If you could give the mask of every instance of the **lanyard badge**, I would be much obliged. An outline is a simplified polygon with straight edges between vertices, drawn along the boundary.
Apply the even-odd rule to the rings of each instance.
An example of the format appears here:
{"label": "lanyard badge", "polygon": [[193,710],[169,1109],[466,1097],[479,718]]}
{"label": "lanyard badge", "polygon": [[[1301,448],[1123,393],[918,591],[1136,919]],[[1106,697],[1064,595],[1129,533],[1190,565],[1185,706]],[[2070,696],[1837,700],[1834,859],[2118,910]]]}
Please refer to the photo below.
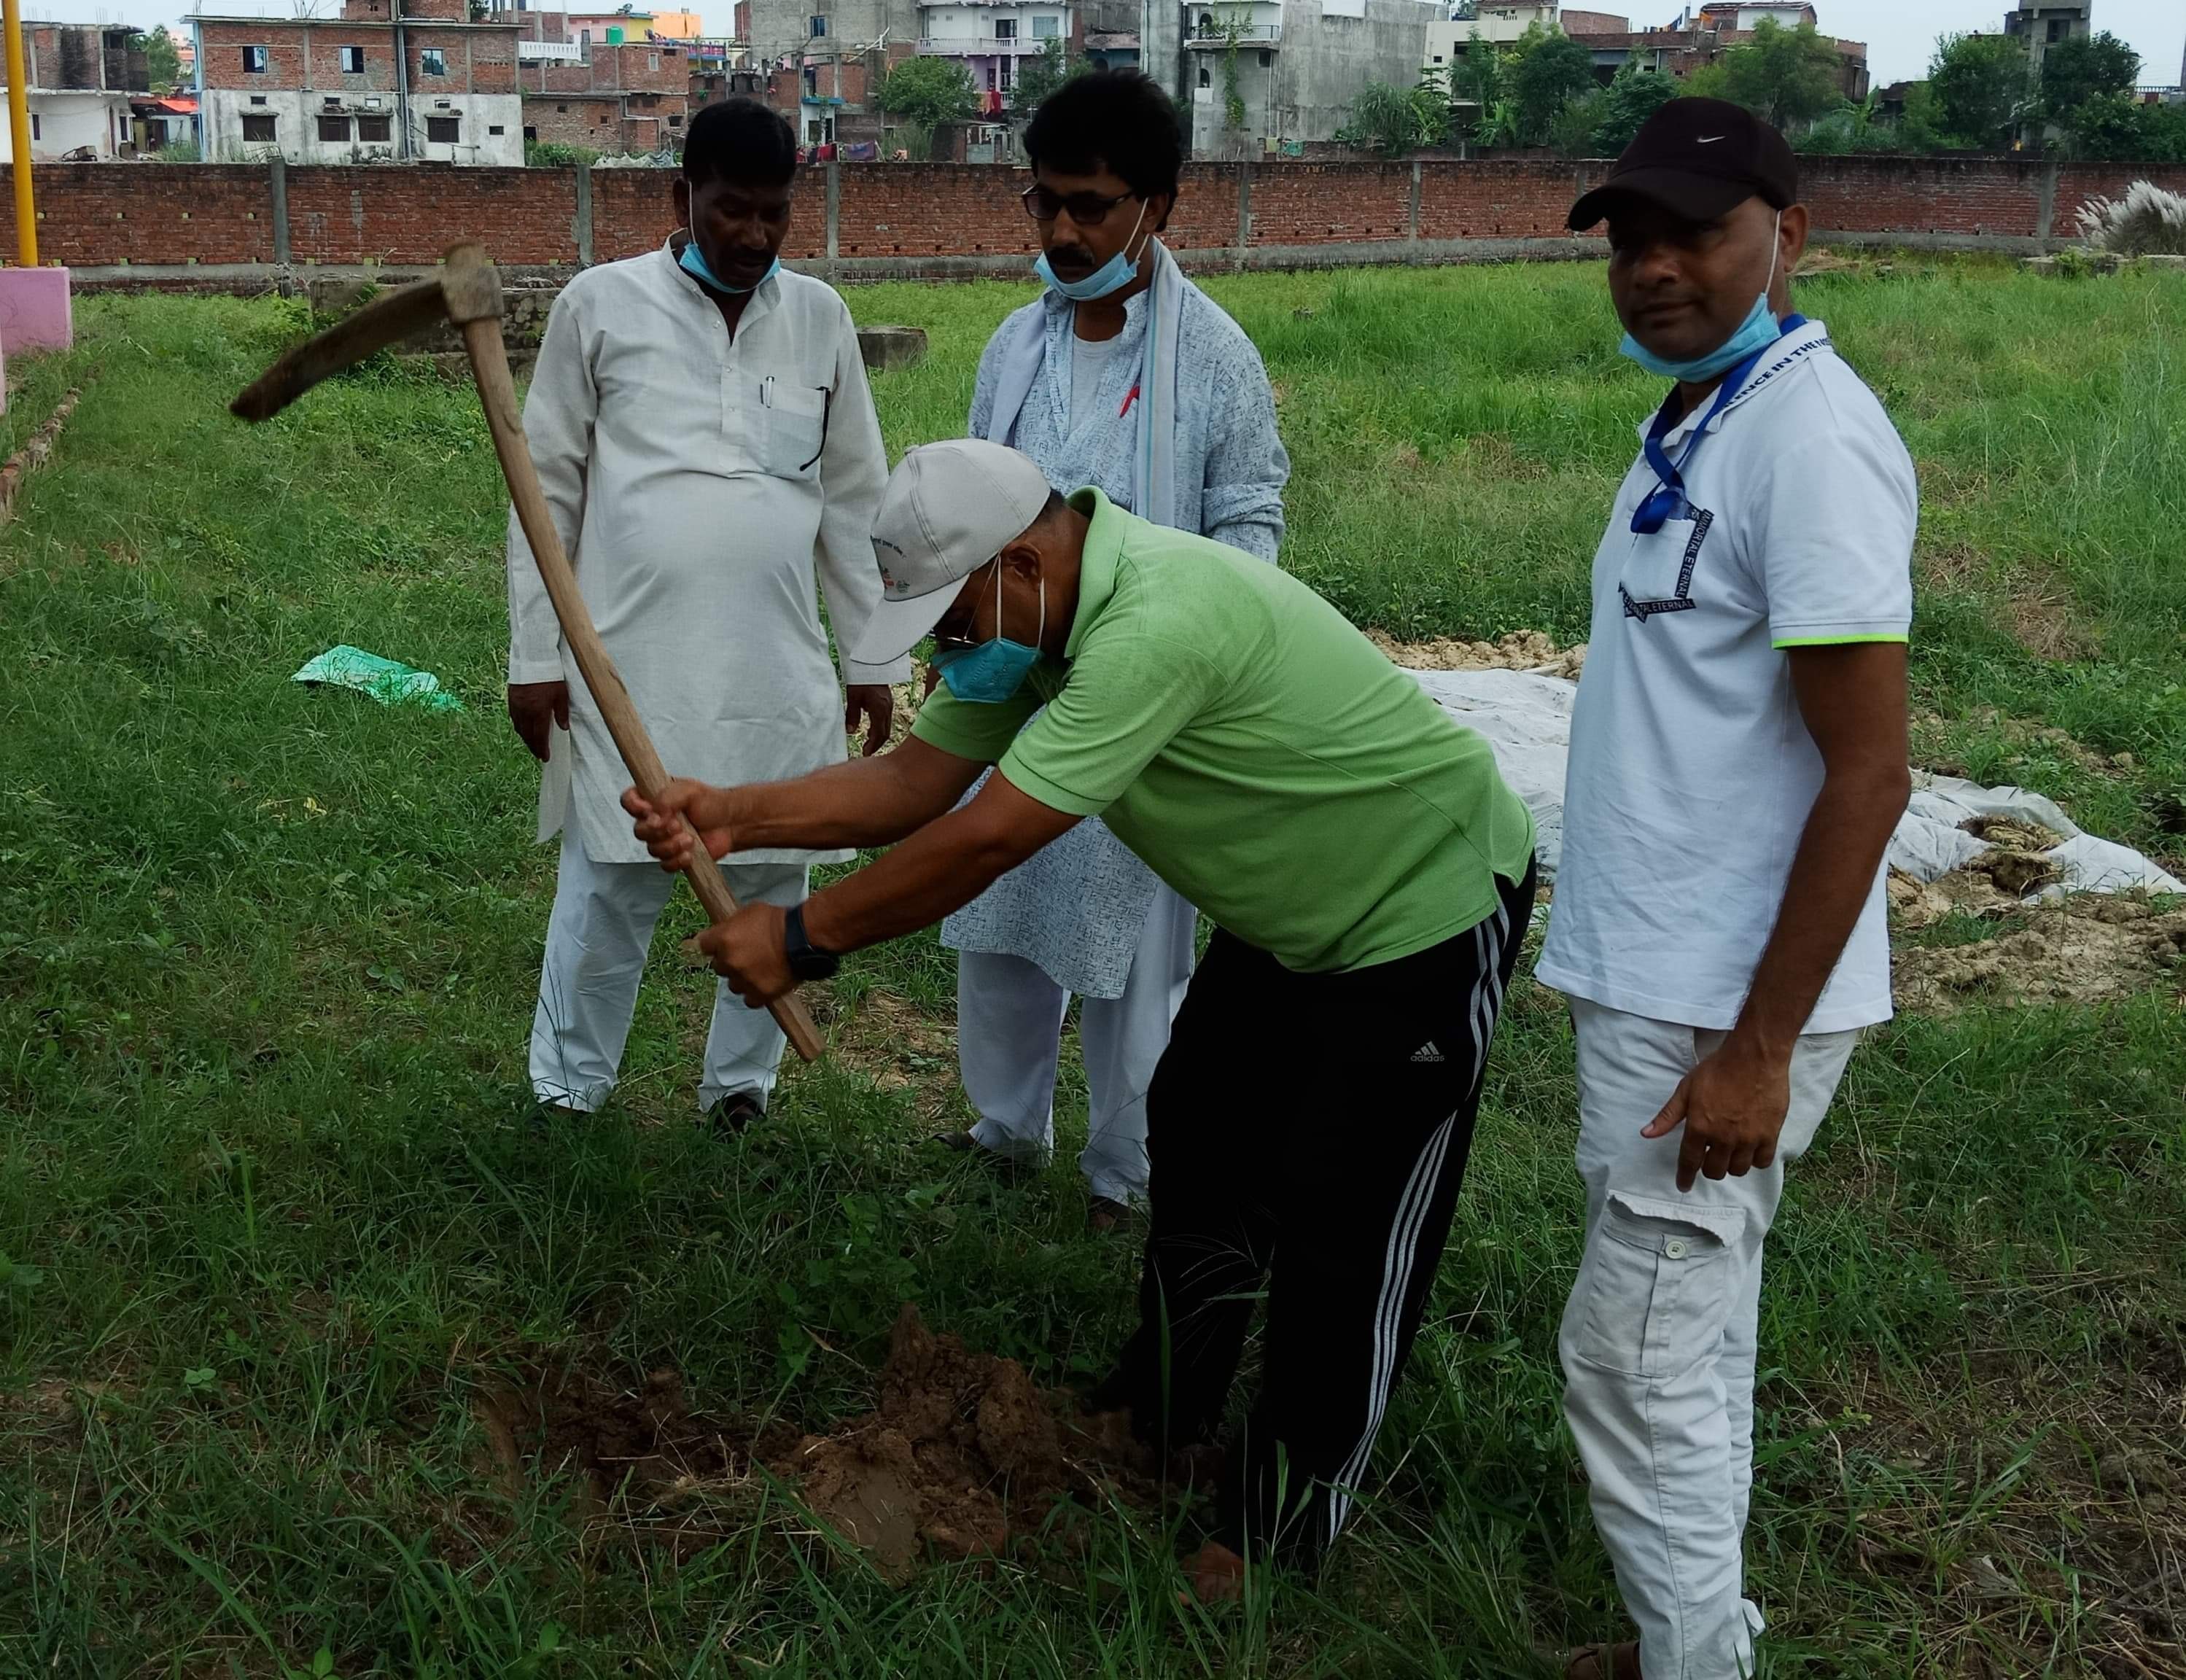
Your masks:
{"label": "lanyard badge", "polygon": [[[1714,400],[1678,460],[1673,463],[1662,441],[1675,423],[1667,402],[1651,423],[1642,450],[1658,481],[1657,486],[1641,501],[1632,515],[1629,529],[1639,535],[1656,535],[1670,519],[1691,517],[1691,507],[1685,496],[1682,468],[1690,464],[1709,427],[1737,394],[1773,344],[1757,351],[1732,369],[1726,376]],[[1779,340],[1807,324],[1804,317],[1794,312],[1783,318]]]}

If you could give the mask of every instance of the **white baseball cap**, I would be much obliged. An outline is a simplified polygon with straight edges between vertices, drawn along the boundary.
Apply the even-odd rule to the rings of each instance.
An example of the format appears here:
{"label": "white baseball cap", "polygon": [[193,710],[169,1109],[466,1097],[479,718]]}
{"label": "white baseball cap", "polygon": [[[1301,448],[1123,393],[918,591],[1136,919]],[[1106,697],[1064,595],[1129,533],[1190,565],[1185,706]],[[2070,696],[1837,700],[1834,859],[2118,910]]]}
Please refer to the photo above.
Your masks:
{"label": "white baseball cap", "polygon": [[883,597],[848,657],[857,664],[884,664],[903,655],[928,634],[950,606],[963,580],[1038,521],[1051,492],[1045,473],[1029,457],[1006,446],[980,440],[956,440],[923,445],[907,451],[888,480],[874,522],[872,541],[883,584]]}

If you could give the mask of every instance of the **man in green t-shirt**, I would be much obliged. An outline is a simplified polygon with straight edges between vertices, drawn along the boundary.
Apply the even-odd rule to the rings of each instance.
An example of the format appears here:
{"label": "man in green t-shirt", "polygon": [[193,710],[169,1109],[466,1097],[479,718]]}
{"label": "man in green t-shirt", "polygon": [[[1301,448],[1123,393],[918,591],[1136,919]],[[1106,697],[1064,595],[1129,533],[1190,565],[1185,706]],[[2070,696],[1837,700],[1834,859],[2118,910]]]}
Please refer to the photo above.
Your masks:
{"label": "man in green t-shirt", "polygon": [[[722,789],[679,781],[653,803],[625,794],[639,836],[667,868],[681,868],[696,830],[709,850],[895,845],[885,856],[790,910],[751,904],[700,941],[735,991],[756,1005],[832,972],[842,955],[933,924],[1083,818],[1094,815],[1218,926],[1148,1093],[1151,1213],[1138,1326],[1094,1403],[1129,1408],[1141,1436],[1166,1452],[1209,1443],[1223,1414],[1256,1294],[1268,1291],[1265,1380],[1242,1440],[1224,1456],[1219,1533],[1192,1566],[1203,1595],[1234,1593],[1248,1550],[1271,1545],[1309,1560],[1341,1530],[1411,1341],[1455,1207],[1489,1043],[1533,898],[1533,824],[1479,736],[1457,725],[1323,600],[1292,577],[1220,544],[1136,518],[1090,490],[1063,501],[1026,456],[971,440],[914,449],[891,478],[873,533],[884,596],[852,657],[876,664],[933,634],[942,680],[908,739],[889,752],[784,782]],[[987,764],[998,770],[976,799],[951,809]]]}

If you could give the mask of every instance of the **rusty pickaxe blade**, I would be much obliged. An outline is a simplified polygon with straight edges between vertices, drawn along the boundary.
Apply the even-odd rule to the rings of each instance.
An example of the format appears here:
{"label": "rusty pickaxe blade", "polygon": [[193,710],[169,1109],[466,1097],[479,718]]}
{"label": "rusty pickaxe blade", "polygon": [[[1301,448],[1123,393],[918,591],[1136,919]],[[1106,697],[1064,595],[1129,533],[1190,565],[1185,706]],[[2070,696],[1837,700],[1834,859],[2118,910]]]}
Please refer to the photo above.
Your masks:
{"label": "rusty pickaxe blade", "polygon": [[[502,301],[497,274],[480,246],[467,242],[451,248],[436,275],[375,301],[288,352],[233,401],[231,411],[246,421],[266,420],[324,378],[446,320],[459,327],[513,506],[546,589],[569,651],[638,791],[653,799],[669,780],[656,748],[591,621],[529,453],[500,325]],[[685,874],[712,921],[724,922],[738,910],[719,866],[701,843],[694,843]],[[769,1009],[802,1059],[816,1061],[824,1047],[809,1012],[793,992],[773,1000]]]}
{"label": "rusty pickaxe blade", "polygon": [[[460,327],[471,321],[498,320],[502,310],[498,276],[478,247],[458,246],[448,252],[448,262],[433,276],[379,297],[327,329],[289,350],[231,404],[231,412],[254,423],[272,417],[319,382],[365,361],[379,351],[426,333],[444,322]],[[474,260],[457,261],[458,253],[476,252]]]}

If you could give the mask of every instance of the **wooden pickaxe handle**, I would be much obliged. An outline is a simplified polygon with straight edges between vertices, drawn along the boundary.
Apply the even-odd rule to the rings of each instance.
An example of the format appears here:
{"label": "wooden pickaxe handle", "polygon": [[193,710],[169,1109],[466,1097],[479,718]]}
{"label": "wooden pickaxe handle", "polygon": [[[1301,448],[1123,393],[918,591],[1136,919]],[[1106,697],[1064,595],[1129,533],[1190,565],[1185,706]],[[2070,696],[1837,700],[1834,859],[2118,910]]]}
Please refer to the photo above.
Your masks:
{"label": "wooden pickaxe handle", "polygon": [[[569,651],[641,796],[656,799],[669,780],[653,743],[599,636],[565,554],[529,451],[502,332],[496,281],[481,247],[465,244],[447,252],[446,283],[451,316],[457,318],[493,442],[520,526],[528,540]],[[727,921],[739,908],[715,861],[695,837],[685,874],[713,923]],[[808,1062],[818,1060],[824,1048],[815,1022],[793,992],[767,1005],[799,1056]],[[466,318],[462,298],[490,286],[493,298],[492,311]]]}

